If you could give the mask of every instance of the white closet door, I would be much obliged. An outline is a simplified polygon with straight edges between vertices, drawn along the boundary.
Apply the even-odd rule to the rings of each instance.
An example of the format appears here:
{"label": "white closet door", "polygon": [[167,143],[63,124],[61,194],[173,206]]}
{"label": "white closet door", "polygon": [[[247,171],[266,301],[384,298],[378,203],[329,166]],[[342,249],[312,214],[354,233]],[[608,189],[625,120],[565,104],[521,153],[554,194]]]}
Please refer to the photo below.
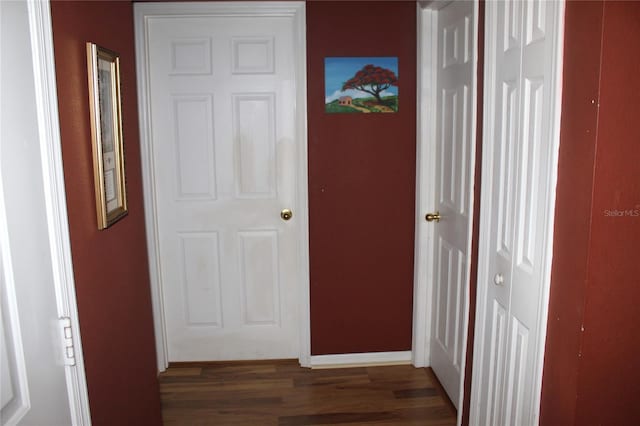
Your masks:
{"label": "white closet door", "polygon": [[486,109],[483,169],[483,189],[478,304],[472,409],[472,421],[485,425],[532,425],[538,422],[542,356],[544,344],[550,260],[549,249],[552,227],[549,217],[553,209],[555,161],[557,149],[556,114],[559,101],[557,66],[560,16],[563,9],[562,2],[528,1],[487,2],[486,76],[485,81]]}

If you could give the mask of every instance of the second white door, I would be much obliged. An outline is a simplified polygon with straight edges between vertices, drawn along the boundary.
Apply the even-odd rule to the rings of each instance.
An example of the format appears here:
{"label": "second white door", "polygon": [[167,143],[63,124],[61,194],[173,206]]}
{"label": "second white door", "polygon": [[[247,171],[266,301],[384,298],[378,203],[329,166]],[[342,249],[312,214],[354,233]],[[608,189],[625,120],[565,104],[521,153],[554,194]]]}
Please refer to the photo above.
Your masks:
{"label": "second white door", "polygon": [[[147,21],[150,112],[158,237],[169,361],[223,360],[297,358],[299,342],[297,302],[302,281],[298,258],[300,203],[295,193],[300,144],[296,126],[296,60],[294,19],[289,16],[252,17],[239,15],[203,16],[175,16]],[[288,221],[284,209],[293,211]]]}
{"label": "second white door", "polygon": [[434,254],[432,271],[434,287],[431,353],[431,366],[455,406],[459,407],[466,344],[469,270],[469,256],[471,240],[474,143],[474,120],[475,98],[474,94],[475,50],[475,4],[470,1],[455,1],[437,11],[437,26],[436,83],[434,93],[436,100],[435,124],[436,128],[435,158],[435,198],[434,209],[440,212],[441,220],[433,225]]}

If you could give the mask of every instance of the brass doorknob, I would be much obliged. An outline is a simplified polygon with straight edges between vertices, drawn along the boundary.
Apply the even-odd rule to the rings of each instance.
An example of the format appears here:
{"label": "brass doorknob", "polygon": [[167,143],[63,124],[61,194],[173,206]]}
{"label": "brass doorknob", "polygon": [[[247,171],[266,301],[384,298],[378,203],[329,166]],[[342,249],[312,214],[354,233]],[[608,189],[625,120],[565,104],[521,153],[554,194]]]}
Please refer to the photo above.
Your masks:
{"label": "brass doorknob", "polygon": [[435,221],[436,223],[440,221],[441,217],[439,211],[434,212],[436,213],[430,213],[426,214],[425,219],[429,222]]}
{"label": "brass doorknob", "polygon": [[290,220],[292,218],[293,214],[291,210],[289,209],[283,209],[280,214],[282,219],[286,221]]}

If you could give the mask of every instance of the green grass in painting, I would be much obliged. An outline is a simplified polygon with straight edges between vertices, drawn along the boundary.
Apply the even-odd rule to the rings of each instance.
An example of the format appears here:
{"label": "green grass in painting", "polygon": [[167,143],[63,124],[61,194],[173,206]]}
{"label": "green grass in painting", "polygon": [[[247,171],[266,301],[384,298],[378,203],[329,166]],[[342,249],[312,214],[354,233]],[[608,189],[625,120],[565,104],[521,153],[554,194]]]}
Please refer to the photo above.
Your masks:
{"label": "green grass in painting", "polygon": [[[353,99],[353,103],[354,105],[368,110],[373,113],[382,112],[389,112],[383,107],[387,107],[395,112],[398,112],[398,96],[388,96],[382,98],[382,102],[383,108],[381,108],[374,97]],[[339,105],[337,100],[325,105],[325,112],[330,113],[362,113],[359,110],[346,106]]]}
{"label": "green grass in painting", "polygon": [[[366,98],[357,98],[353,100],[353,103],[357,105],[365,108],[373,112],[379,112],[377,101],[374,97],[370,97]],[[398,110],[398,96],[388,96],[382,98],[382,105],[388,107],[395,112],[399,111]]]}
{"label": "green grass in painting", "polygon": [[392,109],[396,112],[398,111],[398,96],[389,96],[383,98],[383,102]]}
{"label": "green grass in painting", "polygon": [[339,105],[337,100],[330,103],[326,104],[325,105],[325,112],[328,113],[358,113],[361,112],[353,108],[346,106]]}

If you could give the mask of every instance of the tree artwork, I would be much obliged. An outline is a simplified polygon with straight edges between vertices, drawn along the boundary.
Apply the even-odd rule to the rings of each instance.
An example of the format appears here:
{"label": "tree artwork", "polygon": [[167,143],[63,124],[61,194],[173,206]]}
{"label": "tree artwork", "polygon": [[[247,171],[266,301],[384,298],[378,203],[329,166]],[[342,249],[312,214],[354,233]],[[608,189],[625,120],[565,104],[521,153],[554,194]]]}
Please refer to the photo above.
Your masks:
{"label": "tree artwork", "polygon": [[342,89],[344,91],[349,89],[353,89],[371,94],[375,97],[378,103],[382,104],[383,102],[380,94],[392,86],[398,86],[398,79],[393,71],[377,66],[368,63],[351,78],[343,84]]}
{"label": "tree artwork", "polygon": [[398,112],[399,99],[398,94],[398,57],[325,57],[325,112],[332,114],[393,113]]}

